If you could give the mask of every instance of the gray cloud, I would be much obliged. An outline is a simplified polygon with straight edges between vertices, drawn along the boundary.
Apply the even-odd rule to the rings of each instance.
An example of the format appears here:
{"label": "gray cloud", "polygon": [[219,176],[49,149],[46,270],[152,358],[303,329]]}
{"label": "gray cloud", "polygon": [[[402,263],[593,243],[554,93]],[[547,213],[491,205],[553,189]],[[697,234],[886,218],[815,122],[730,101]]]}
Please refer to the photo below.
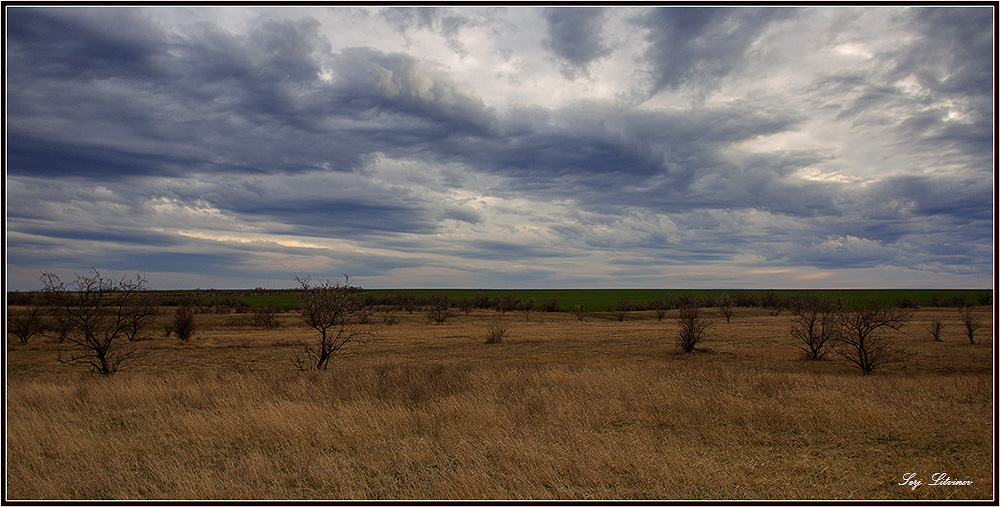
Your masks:
{"label": "gray cloud", "polygon": [[[252,16],[246,27],[231,31],[212,21],[168,26],[139,9],[60,9],[15,7],[8,10],[7,204],[9,265],[26,272],[47,264],[85,269],[99,261],[123,269],[213,274],[218,279],[246,280],[248,270],[274,281],[297,269],[346,269],[365,276],[425,267],[456,271],[496,283],[564,283],[615,279],[641,280],[640,266],[717,266],[757,262],[823,269],[911,268],[945,276],[992,273],[992,18],[977,8],[895,10],[887,29],[910,35],[859,63],[821,68],[813,77],[772,97],[748,92],[735,98],[687,104],[629,105],[581,94],[556,106],[524,103],[489,105],[479,94],[496,80],[461,81],[443,60],[368,41],[331,46],[328,18]],[[638,11],[631,25],[643,28],[651,92],[724,93],[785,53],[767,50],[772,30],[792,31],[811,11],[780,8],[664,8]],[[464,34],[483,28],[490,16],[534,15],[539,68],[553,55],[580,73],[620,51],[602,38],[607,12],[600,9],[476,10],[385,9],[369,19],[412,35],[423,29],[444,35],[441,52],[463,47],[472,57],[477,39]],[[822,42],[849,31],[864,16],[842,16],[815,37]],[[615,267],[590,279],[564,270],[601,271],[597,256]],[[850,134],[865,142],[859,147],[834,144]],[[528,59],[514,44],[505,62]],[[545,86],[582,86],[555,76]],[[533,266],[515,274],[504,262]],[[883,163],[889,168],[866,175],[866,169]],[[468,260],[483,262],[477,275]],[[280,258],[295,268],[269,264]]]}
{"label": "gray cloud", "polygon": [[577,70],[586,73],[588,63],[610,54],[612,50],[604,44],[601,36],[603,8],[574,8],[558,7],[545,9],[545,19],[548,26],[548,36],[543,43],[568,65],[566,72],[571,78]]}
{"label": "gray cloud", "polygon": [[753,54],[753,44],[771,24],[785,20],[794,15],[796,9],[784,8],[675,7],[664,7],[655,9],[634,19],[634,23],[647,31],[647,38],[650,44],[646,56],[652,65],[652,93],[665,89],[676,89],[682,86],[694,86],[700,88],[714,88],[718,85],[717,81],[746,64]]}

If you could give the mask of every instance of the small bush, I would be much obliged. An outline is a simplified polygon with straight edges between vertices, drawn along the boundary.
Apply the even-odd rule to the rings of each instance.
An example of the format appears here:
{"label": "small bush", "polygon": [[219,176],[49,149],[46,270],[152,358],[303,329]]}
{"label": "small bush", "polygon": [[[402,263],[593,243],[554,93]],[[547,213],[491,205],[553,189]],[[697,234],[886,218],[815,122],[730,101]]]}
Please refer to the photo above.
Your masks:
{"label": "small bush", "polygon": [[440,324],[444,323],[447,319],[453,316],[450,304],[450,300],[446,297],[441,297],[443,298],[436,299],[430,307],[428,311],[428,318],[435,323]]}
{"label": "small bush", "polygon": [[185,306],[179,306],[176,310],[173,322],[172,332],[182,341],[188,341],[192,335],[195,329],[194,318],[195,313],[193,308]]}
{"label": "small bush", "polygon": [[252,311],[244,317],[246,323],[254,327],[260,327],[269,330],[276,329],[281,326],[280,315],[281,309],[274,305],[261,304],[263,305],[254,305]]}
{"label": "small bush", "polygon": [[561,312],[565,311],[565,310],[560,303],[557,297],[553,296],[548,302],[544,303],[541,307],[542,310],[548,312]]}
{"label": "small bush", "polygon": [[975,343],[975,332],[982,327],[982,320],[973,314],[973,307],[967,304],[959,307],[962,322],[966,329],[966,333],[971,345]]}
{"label": "small bush", "polygon": [[616,306],[612,308],[612,315],[620,322],[624,321],[627,317],[628,313],[632,308],[632,304],[628,298],[622,298]]}
{"label": "small bush", "polygon": [[510,330],[507,326],[503,316],[496,316],[495,318],[491,319],[487,326],[486,340],[485,343],[490,344],[498,344],[502,342],[504,338],[510,336]]}
{"label": "small bush", "polygon": [[680,310],[677,318],[681,327],[678,334],[678,346],[685,352],[692,352],[697,344],[703,340],[705,332],[709,324],[701,319],[701,309],[696,306],[688,306]]}

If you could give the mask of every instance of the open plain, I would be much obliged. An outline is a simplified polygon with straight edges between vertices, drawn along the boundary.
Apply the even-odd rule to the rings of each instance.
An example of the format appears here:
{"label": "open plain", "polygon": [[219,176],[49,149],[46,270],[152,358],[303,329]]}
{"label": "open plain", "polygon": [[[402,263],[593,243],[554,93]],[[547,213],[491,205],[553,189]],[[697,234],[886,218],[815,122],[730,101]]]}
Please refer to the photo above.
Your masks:
{"label": "open plain", "polygon": [[[7,337],[6,478],[8,499],[981,499],[994,499],[995,452],[992,306],[975,308],[984,324],[974,345],[965,338],[955,308],[920,308],[894,338],[909,357],[866,376],[836,354],[819,361],[805,359],[789,332],[790,313],[773,316],[762,308],[737,308],[729,324],[716,309],[706,309],[707,335],[694,352],[685,354],[676,345],[676,309],[658,321],[652,312],[631,312],[622,323],[603,313],[589,313],[580,321],[574,313],[508,313],[502,317],[511,334],[499,344],[485,344],[487,324],[500,314],[489,309],[457,314],[437,325],[422,312],[399,312],[391,325],[373,314],[370,334],[348,344],[332,358],[329,370],[300,371],[291,358],[316,337],[295,312],[281,313],[282,326],[272,331],[248,327],[233,315],[196,314],[196,331],[188,343],[156,331],[136,343],[143,353],[108,378],[56,361],[60,344],[42,335],[23,343]],[[945,324],[941,342],[930,337],[925,325],[938,319]]]}

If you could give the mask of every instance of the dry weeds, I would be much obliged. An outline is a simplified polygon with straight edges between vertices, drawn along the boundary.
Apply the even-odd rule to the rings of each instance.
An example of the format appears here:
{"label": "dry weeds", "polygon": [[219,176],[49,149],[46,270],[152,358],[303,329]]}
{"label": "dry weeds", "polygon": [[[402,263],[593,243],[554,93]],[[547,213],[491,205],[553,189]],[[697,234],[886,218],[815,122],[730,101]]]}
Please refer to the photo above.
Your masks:
{"label": "dry weeds", "polygon": [[[685,355],[675,348],[676,322],[647,315],[621,322],[538,312],[530,322],[510,320],[510,335],[500,344],[485,346],[482,331],[492,312],[455,316],[440,326],[415,313],[340,351],[328,371],[298,372],[289,358],[311,334],[288,313],[280,330],[237,329],[225,316],[196,315],[198,330],[189,343],[160,336],[141,341],[149,353],[111,378],[96,377],[55,361],[56,345],[46,338],[23,343],[8,337],[7,390],[7,498],[18,499],[990,499],[993,488],[993,429],[992,328],[983,328],[981,343],[963,341],[956,310],[921,309],[904,329],[900,344],[912,354],[910,360],[863,378],[843,360],[807,361],[788,334],[789,316],[738,308],[729,324],[716,314],[700,349]],[[967,486],[928,486],[932,473],[974,482]],[[927,339],[925,324],[936,319],[946,324],[942,343]],[[897,484],[910,471],[926,481],[917,490]]]}

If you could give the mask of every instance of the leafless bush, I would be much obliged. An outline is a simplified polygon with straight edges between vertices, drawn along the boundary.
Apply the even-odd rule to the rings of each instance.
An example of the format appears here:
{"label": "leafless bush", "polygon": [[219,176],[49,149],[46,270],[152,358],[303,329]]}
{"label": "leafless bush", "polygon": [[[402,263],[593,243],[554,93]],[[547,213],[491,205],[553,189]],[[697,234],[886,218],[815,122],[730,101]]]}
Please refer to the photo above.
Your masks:
{"label": "leafless bush", "polygon": [[774,290],[767,290],[761,297],[761,306],[765,307],[773,317],[777,317],[785,307],[785,303],[782,297]]}
{"label": "leafless bush", "polygon": [[662,321],[670,307],[668,300],[666,298],[654,300],[649,304],[654,311],[658,321]]}
{"label": "leafless bush", "polygon": [[399,322],[399,318],[395,309],[391,307],[384,307],[382,317],[382,322],[387,325],[394,325]]}
{"label": "leafless bush", "polygon": [[838,318],[841,329],[835,340],[835,352],[858,367],[865,376],[874,370],[891,363],[902,361],[906,354],[891,341],[890,332],[900,330],[911,318],[912,312],[902,309],[889,307],[879,300],[874,299],[866,303],[849,306],[842,303],[837,304],[839,308]]}
{"label": "leafless bush", "polygon": [[519,299],[514,294],[508,294],[495,300],[494,305],[495,309],[502,314],[506,314],[507,312],[516,310],[520,304]]}
{"label": "leafless bush", "polygon": [[944,325],[939,319],[935,321],[930,323],[925,327],[931,334],[935,341],[943,341],[941,335]]}
{"label": "leafless bush", "polygon": [[173,325],[171,329],[180,341],[189,341],[195,329],[194,317],[195,313],[194,308],[187,306],[180,306],[176,309],[173,321]]}
{"label": "leafless bush", "polygon": [[677,317],[680,328],[678,335],[678,346],[685,352],[692,352],[697,344],[703,340],[705,332],[709,324],[701,319],[701,308],[697,306],[689,306],[681,309]]}
{"label": "leafless bush", "polygon": [[982,320],[973,314],[973,307],[967,303],[957,308],[960,313],[962,322],[966,329],[967,336],[971,344],[975,344],[975,332],[979,330],[982,326]]}
{"label": "leafless bush", "polygon": [[450,299],[446,296],[442,295],[432,299],[428,311],[428,318],[432,321],[439,324],[444,323],[449,318],[453,316]]}
{"label": "leafless bush", "polygon": [[534,298],[529,298],[528,300],[523,302],[520,308],[524,313],[525,317],[525,322],[530,321],[530,315],[532,311],[536,310],[536,304]]}
{"label": "leafless bush", "polygon": [[627,317],[628,313],[631,309],[632,304],[628,298],[622,298],[611,310],[612,314],[616,320],[620,322],[624,321]]}
{"label": "leafless bush", "polygon": [[716,304],[722,314],[725,318],[727,323],[729,323],[733,313],[734,299],[728,295],[720,295],[716,300]]}
{"label": "leafless bush", "polygon": [[574,306],[574,311],[578,320],[581,321],[583,320],[587,312],[583,304],[578,304]]}
{"label": "leafless bush", "polygon": [[16,337],[20,342],[25,343],[32,337],[45,331],[43,317],[44,311],[42,307],[35,305],[30,305],[23,310],[15,311],[8,307],[8,331]]}
{"label": "leafless bush", "polygon": [[76,280],[71,283],[62,282],[56,274],[43,273],[42,278],[47,307],[57,321],[66,323],[68,330],[64,339],[72,344],[68,350],[60,350],[58,361],[66,363],[89,365],[93,372],[108,375],[115,373],[124,362],[138,353],[138,349],[120,342],[128,337],[130,323],[141,320],[143,316],[135,316],[134,312],[148,312],[148,307],[137,303],[147,288],[145,279],[138,273],[133,280],[124,275],[118,280],[103,277],[95,268],[90,275],[76,275]]}
{"label": "leafless bush", "polygon": [[989,291],[979,291],[977,294],[977,301],[980,306],[988,306],[992,304],[992,293]]}
{"label": "leafless bush", "polygon": [[475,307],[475,303],[472,299],[468,298],[463,298],[456,303],[456,305],[465,315],[469,315]]}
{"label": "leafless bush", "polygon": [[487,324],[486,343],[489,344],[497,344],[502,342],[504,338],[508,337],[510,334],[510,329],[508,328],[504,318],[502,315],[498,315]]}
{"label": "leafless bush", "polygon": [[319,333],[318,342],[313,345],[305,345],[302,355],[295,355],[292,360],[295,365],[301,369],[327,369],[331,356],[346,344],[370,331],[361,327],[358,316],[363,310],[363,304],[355,294],[361,290],[349,285],[350,277],[346,275],[343,283],[332,283],[328,281],[313,285],[308,278],[295,277],[301,288],[300,297],[301,301],[298,311],[307,325]]}
{"label": "leafless bush", "polygon": [[280,317],[281,309],[275,305],[263,304],[253,306],[251,311],[244,316],[244,321],[250,326],[263,328],[267,330],[271,330],[276,329],[281,326],[281,322]]}
{"label": "leafless bush", "polygon": [[840,330],[839,321],[835,313],[833,303],[828,299],[817,296],[807,295],[790,300],[790,308],[793,314],[790,333],[797,341],[797,346],[805,352],[808,358],[816,360],[822,359],[831,349]]}
{"label": "leafless bush", "polygon": [[560,303],[557,297],[553,296],[550,300],[540,306],[540,310],[547,312],[564,312],[565,310]]}

